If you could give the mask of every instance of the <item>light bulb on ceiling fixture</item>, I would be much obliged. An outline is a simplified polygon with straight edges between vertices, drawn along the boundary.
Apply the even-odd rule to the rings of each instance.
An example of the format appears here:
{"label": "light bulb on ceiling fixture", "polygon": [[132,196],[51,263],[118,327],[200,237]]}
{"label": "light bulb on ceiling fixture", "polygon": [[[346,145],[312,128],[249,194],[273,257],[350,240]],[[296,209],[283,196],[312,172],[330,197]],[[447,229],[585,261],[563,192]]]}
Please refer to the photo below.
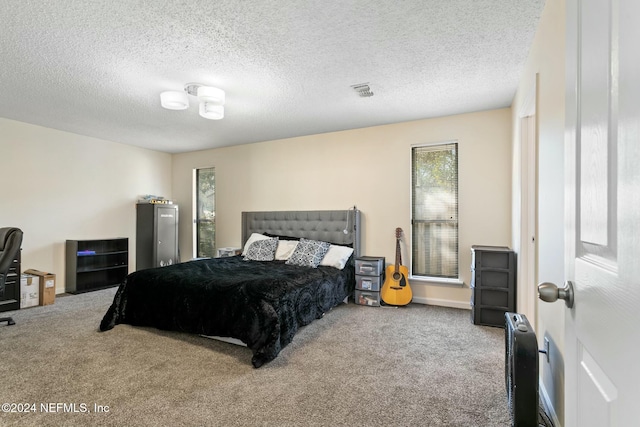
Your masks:
{"label": "light bulb on ceiling fixture", "polygon": [[175,110],[183,110],[188,108],[189,104],[188,98],[186,93],[182,92],[174,91],[166,91],[161,93],[161,106],[166,109]]}
{"label": "light bulb on ceiling fixture", "polygon": [[201,102],[199,108],[199,113],[202,117],[213,120],[221,120],[224,116],[224,108],[222,105],[218,105],[207,102]]}
{"label": "light bulb on ceiling fixture", "polygon": [[211,104],[222,105],[225,103],[225,94],[224,90],[218,88],[206,86],[200,86],[197,90],[197,96],[200,102],[206,102]]}

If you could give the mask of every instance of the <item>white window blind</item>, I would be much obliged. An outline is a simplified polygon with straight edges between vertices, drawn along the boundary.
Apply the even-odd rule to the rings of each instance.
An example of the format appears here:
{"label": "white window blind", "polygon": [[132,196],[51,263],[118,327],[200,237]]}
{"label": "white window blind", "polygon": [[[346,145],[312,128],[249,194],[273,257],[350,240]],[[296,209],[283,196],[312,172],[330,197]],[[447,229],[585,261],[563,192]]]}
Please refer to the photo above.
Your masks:
{"label": "white window blind", "polygon": [[459,274],[458,263],[458,151],[456,142],[441,144],[412,147],[412,276],[420,276],[453,279],[458,279]]}

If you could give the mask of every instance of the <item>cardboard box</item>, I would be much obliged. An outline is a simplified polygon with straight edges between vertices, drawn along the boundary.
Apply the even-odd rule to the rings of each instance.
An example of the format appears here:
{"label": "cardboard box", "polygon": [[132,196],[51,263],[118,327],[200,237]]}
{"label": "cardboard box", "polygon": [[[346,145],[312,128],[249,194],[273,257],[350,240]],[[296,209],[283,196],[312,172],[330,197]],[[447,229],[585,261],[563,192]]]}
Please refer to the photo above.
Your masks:
{"label": "cardboard box", "polygon": [[55,294],[56,286],[55,282],[56,278],[55,274],[41,271],[33,269],[29,269],[23,272],[27,274],[40,277],[39,278],[40,285],[39,290],[39,305],[49,305],[54,304],[55,300]]}
{"label": "cardboard box", "polygon": [[40,305],[39,304],[39,277],[25,274],[22,273],[20,283],[20,308],[26,308]]}

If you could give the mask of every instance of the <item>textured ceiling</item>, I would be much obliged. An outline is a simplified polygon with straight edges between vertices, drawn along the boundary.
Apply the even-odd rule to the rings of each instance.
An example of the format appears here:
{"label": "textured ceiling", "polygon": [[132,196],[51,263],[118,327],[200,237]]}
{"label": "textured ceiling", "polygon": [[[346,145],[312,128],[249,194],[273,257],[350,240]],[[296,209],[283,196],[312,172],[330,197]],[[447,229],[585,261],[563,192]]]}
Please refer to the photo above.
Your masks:
{"label": "textured ceiling", "polygon": [[[350,129],[510,106],[545,0],[364,0],[320,1],[298,0],[164,0],[0,0],[0,117],[172,153]],[[216,122],[199,117],[195,101],[187,111],[170,111],[160,107],[160,91],[181,90],[189,81],[220,87],[226,91],[225,119]],[[375,96],[359,98],[350,86],[368,82]]]}

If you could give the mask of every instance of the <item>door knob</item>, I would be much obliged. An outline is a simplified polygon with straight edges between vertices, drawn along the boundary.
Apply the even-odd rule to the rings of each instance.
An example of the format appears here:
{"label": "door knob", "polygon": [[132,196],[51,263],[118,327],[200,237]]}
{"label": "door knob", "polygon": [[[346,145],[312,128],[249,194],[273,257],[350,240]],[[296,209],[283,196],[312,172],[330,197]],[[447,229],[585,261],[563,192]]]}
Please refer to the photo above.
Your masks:
{"label": "door knob", "polygon": [[553,283],[547,282],[541,283],[538,287],[538,291],[539,297],[542,301],[549,302],[554,302],[560,299],[564,300],[567,308],[572,308],[574,303],[574,292],[573,285],[571,281],[566,281],[565,288],[560,289]]}

